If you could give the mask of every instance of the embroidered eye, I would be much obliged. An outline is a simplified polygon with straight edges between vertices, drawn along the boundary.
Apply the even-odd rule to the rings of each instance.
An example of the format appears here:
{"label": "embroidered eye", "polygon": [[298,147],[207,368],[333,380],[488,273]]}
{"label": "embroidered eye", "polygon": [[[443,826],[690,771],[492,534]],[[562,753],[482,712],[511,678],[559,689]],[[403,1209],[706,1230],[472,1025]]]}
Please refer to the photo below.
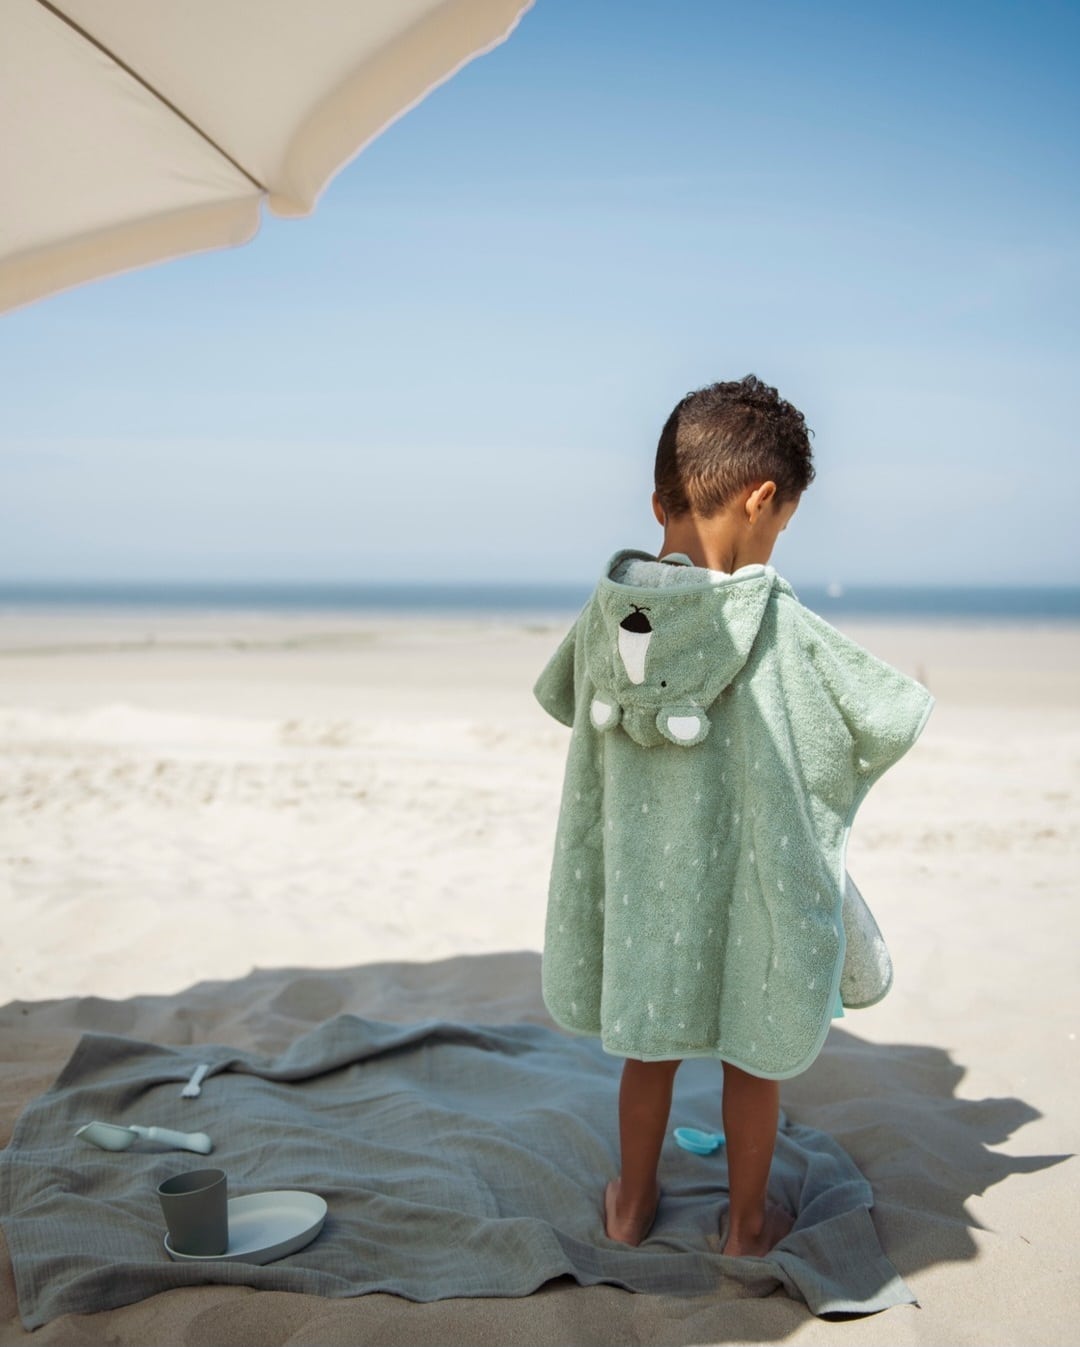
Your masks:
{"label": "embroidered eye", "polygon": [[666,687],[667,685],[666,680],[661,680],[660,686],[662,687]]}

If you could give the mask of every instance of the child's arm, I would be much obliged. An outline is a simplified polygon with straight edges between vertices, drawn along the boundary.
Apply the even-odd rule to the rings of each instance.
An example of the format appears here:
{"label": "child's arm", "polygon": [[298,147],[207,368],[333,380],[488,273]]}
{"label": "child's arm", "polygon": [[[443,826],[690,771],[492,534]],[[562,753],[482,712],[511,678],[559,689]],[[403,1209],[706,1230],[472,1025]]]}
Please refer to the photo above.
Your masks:
{"label": "child's arm", "polygon": [[809,653],[851,735],[853,764],[865,790],[904,755],[918,738],[934,705],[934,699],[923,685],[871,653],[812,613],[808,619],[819,640],[811,642]]}

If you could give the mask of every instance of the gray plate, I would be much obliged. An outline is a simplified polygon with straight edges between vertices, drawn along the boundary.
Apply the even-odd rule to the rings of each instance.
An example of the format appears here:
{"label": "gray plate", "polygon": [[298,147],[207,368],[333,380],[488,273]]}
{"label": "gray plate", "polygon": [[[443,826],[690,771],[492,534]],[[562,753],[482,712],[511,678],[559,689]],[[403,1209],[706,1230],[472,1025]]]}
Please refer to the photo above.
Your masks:
{"label": "gray plate", "polygon": [[225,1254],[206,1256],[184,1254],[171,1249],[167,1233],[164,1242],[169,1257],[176,1261],[232,1261],[265,1264],[295,1252],[313,1241],[323,1227],[328,1206],[322,1197],[306,1191],[276,1190],[232,1198],[228,1201],[229,1241]]}

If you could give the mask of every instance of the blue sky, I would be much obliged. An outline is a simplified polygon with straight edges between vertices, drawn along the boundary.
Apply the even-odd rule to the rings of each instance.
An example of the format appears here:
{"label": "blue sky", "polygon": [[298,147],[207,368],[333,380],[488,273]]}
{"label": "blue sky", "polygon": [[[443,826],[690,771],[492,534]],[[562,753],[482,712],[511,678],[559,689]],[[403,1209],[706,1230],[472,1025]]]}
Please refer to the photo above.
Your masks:
{"label": "blue sky", "polygon": [[754,371],[800,407],[813,431],[818,475],[773,558],[792,582],[1080,583],[1078,311],[1080,307],[1080,8],[1072,4],[883,3],[537,0],[508,42],[475,61],[389,130],[334,180],[309,219],[266,222],[253,243],[94,283],[0,318],[0,579],[503,579],[589,582],[616,548],[660,546],[648,503],[657,435],[673,404],[691,388]]}

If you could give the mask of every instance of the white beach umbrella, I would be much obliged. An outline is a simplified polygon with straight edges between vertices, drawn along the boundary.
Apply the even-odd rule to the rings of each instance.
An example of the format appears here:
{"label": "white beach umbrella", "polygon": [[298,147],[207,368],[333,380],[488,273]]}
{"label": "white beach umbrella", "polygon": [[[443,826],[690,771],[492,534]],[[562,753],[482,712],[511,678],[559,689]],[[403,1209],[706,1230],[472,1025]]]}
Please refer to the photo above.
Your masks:
{"label": "white beach umbrella", "polygon": [[278,216],[307,215],[332,176],[382,130],[468,61],[504,41],[533,0],[58,0],[0,0],[0,311],[92,279],[186,253],[245,242],[257,232],[261,200]]}

